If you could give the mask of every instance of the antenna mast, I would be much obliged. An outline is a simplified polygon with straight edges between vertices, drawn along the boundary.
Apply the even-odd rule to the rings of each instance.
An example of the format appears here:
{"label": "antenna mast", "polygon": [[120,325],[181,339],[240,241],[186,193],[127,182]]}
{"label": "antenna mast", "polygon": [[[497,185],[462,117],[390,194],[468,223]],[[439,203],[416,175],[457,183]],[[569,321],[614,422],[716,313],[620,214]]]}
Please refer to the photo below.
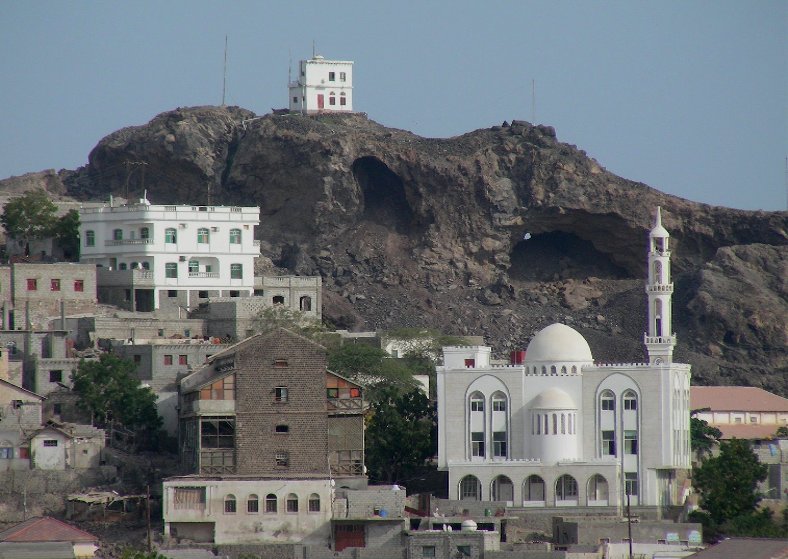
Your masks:
{"label": "antenna mast", "polygon": [[228,37],[226,34],[225,38],[224,61],[223,83],[222,100],[221,106],[225,106],[226,85],[227,69],[227,59],[228,41]]}

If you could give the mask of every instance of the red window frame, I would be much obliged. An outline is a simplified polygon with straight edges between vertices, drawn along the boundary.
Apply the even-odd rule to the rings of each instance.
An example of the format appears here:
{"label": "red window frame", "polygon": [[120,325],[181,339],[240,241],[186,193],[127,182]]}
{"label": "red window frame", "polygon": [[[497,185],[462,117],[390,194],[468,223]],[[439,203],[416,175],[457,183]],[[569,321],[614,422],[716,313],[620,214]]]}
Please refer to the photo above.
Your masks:
{"label": "red window frame", "polygon": [[172,365],[173,363],[173,356],[171,355],[164,355],[164,365]]}
{"label": "red window frame", "polygon": [[26,284],[27,282],[27,291],[36,291],[37,289],[37,279],[33,278],[28,278]]}
{"label": "red window frame", "polygon": [[74,281],[74,291],[77,292],[84,292],[84,280],[78,279]]}

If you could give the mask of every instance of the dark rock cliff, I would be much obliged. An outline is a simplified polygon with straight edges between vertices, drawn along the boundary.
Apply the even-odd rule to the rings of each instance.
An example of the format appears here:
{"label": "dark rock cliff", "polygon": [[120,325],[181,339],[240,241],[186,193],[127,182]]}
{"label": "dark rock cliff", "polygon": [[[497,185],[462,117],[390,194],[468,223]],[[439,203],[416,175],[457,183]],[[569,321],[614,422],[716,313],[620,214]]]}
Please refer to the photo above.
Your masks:
{"label": "dark rock cliff", "polygon": [[453,333],[483,334],[498,353],[524,346],[536,330],[556,320],[571,324],[587,337],[597,360],[643,360],[642,336],[645,320],[644,276],[647,233],[655,206],[663,206],[663,224],[671,232],[676,293],[674,307],[679,344],[675,358],[693,363],[696,382],[753,384],[788,395],[788,213],[733,210],[691,202],[613,175],[575,146],[559,142],[552,128],[519,121],[447,139],[430,139],[382,126],[359,115],[269,115],[262,117],[236,107],[181,108],[158,116],[146,125],[122,129],[101,140],[91,153],[88,165],[75,171],[61,171],[58,176],[73,197],[106,198],[109,193],[137,198],[145,188],[154,203],[200,203],[260,205],[262,223],[258,231],[264,254],[274,266],[299,274],[321,274],[325,281],[326,316],[338,326],[367,329],[425,325]]}

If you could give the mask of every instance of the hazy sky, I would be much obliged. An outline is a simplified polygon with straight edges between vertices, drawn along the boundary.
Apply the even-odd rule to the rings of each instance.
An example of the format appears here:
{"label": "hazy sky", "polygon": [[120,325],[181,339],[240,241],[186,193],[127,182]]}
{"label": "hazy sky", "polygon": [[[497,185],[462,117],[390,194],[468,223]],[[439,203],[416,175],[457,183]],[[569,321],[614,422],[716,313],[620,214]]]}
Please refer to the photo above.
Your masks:
{"label": "hazy sky", "polygon": [[517,118],[532,121],[532,83],[535,79],[535,122],[555,126],[560,141],[577,145],[614,173],[688,199],[746,209],[786,210],[786,156],[788,152],[788,1],[522,1],[371,1],[291,2],[145,1],[0,1],[0,178],[48,168],[75,168],[86,163],[89,152],[103,136],[121,127],[144,124],[161,112],[181,106],[215,105],[221,102],[225,34],[229,36],[227,102],[261,114],[287,105],[288,61],[311,57],[313,40],[324,57],[354,60],[354,106],[380,123],[426,136],[449,137]]}

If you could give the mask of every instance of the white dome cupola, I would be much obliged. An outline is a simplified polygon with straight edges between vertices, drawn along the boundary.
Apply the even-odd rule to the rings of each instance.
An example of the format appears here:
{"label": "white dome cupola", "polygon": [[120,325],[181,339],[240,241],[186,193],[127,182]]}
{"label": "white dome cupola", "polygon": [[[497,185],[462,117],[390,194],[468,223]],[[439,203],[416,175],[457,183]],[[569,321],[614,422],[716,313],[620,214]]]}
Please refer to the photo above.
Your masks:
{"label": "white dome cupola", "polygon": [[534,458],[538,458],[545,463],[554,463],[560,460],[574,460],[578,459],[577,428],[577,406],[569,394],[563,390],[552,386],[542,392],[534,398],[530,406],[531,433],[530,444]]}
{"label": "white dome cupola", "polygon": [[547,375],[567,375],[580,374],[582,366],[593,364],[593,358],[590,347],[584,337],[574,329],[564,324],[556,323],[543,329],[537,333],[528,345],[525,358],[525,364],[529,373]]}

